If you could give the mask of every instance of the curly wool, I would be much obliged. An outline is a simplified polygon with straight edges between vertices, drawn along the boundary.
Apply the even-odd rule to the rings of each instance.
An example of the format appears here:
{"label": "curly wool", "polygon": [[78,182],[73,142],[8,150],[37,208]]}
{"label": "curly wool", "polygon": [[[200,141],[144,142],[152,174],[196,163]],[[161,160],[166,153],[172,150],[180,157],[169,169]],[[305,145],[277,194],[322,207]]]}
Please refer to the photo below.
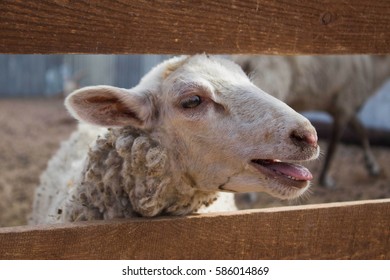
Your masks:
{"label": "curly wool", "polygon": [[[57,155],[49,164],[49,168],[42,177],[42,183],[37,192],[37,196],[32,219],[32,223],[77,221],[88,220],[123,218],[138,216],[152,217],[159,214],[182,215],[197,211],[203,206],[209,206],[217,199],[217,193],[203,192],[192,187],[190,182],[184,178],[176,178],[174,170],[172,170],[167,151],[160,143],[141,131],[130,127],[111,129],[102,137],[98,138],[89,150],[87,157],[83,161],[83,170],[77,178],[73,177],[80,171],[81,163],[72,166],[64,164],[64,159],[62,155],[67,154],[67,158],[73,158],[81,157],[83,148],[71,146],[78,143],[79,146],[91,137],[86,135],[85,128],[81,127],[61,148]],[[50,177],[54,170],[64,172],[63,177],[68,188],[60,195],[61,189],[51,190],[52,194],[48,194],[46,186],[53,185]],[[50,214],[47,217],[47,210],[43,204],[57,206],[49,210]],[[53,198],[59,199],[56,203],[52,203]],[[64,151],[72,152],[77,154],[69,154]]]}

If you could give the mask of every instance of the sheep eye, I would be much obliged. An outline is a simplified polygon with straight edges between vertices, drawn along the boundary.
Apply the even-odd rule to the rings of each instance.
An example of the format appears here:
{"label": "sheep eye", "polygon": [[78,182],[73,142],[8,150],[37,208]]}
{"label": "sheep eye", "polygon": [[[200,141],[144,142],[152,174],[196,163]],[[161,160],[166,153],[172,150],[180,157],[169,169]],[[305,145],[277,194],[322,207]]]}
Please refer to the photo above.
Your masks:
{"label": "sheep eye", "polygon": [[197,107],[198,106],[202,103],[202,99],[199,96],[195,95],[196,96],[192,96],[186,99],[181,102],[181,106],[186,109],[193,108]]}

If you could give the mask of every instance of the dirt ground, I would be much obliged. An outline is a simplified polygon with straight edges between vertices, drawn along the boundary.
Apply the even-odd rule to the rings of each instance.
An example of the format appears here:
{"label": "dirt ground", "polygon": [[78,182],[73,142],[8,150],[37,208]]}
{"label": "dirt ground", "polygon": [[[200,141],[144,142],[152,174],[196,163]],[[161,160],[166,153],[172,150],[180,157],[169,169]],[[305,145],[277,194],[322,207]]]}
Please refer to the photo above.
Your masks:
{"label": "dirt ground", "polygon": [[[66,112],[60,99],[0,99],[0,226],[13,226],[26,224],[26,218],[31,210],[34,189],[38,185],[40,173],[45,169],[48,160],[58,148],[60,141],[67,138],[76,126],[76,122],[71,119]],[[248,202],[245,196],[238,196],[237,201],[240,208],[248,208],[271,207],[285,205],[296,205],[329,202],[384,198],[390,197],[390,148],[382,147],[374,147],[374,153],[383,169],[382,175],[377,178],[370,178],[365,171],[363,163],[363,155],[359,147],[343,145],[340,148],[332,167],[332,174],[337,181],[337,187],[331,190],[320,188],[315,180],[311,189],[311,194],[293,201],[280,201],[264,194],[257,195],[256,201]],[[316,177],[323,159],[323,155],[319,160],[312,162],[308,166]],[[325,142],[321,142],[322,151],[325,151]]]}
{"label": "dirt ground", "polygon": [[38,183],[40,174],[45,168],[48,160],[58,148],[60,141],[68,137],[75,128],[76,124],[68,115],[63,106],[62,100],[58,99],[36,99],[32,100],[26,99],[6,99],[0,101],[0,197],[0,226],[8,226],[21,225],[26,223],[26,217],[31,210],[31,206],[33,197],[34,190]]}

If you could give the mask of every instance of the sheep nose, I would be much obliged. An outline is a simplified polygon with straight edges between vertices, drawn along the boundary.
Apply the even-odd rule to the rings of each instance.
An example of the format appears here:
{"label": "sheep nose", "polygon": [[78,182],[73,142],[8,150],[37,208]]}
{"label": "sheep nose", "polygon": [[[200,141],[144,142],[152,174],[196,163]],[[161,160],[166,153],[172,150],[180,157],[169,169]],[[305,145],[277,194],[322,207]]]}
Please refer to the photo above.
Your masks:
{"label": "sheep nose", "polygon": [[316,148],[318,145],[318,140],[317,135],[314,129],[313,130],[303,129],[297,129],[293,131],[292,131],[290,135],[291,140],[297,145],[300,146],[306,146],[308,145]]}

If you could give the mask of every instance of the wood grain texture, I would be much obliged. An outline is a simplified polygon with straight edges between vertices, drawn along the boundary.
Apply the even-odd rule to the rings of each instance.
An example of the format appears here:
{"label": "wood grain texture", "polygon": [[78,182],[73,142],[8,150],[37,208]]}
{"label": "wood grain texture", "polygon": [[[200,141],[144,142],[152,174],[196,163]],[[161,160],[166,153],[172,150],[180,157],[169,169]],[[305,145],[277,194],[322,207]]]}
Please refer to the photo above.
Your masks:
{"label": "wood grain texture", "polygon": [[324,0],[304,1],[296,0],[274,1],[267,0],[223,1],[198,0],[194,1],[160,0],[99,0],[95,1],[47,0],[34,1],[14,0],[2,0],[0,4],[0,53],[155,53],[173,54],[178,53],[269,53],[289,54],[304,53],[309,54],[332,53],[390,53],[390,2],[386,0]]}
{"label": "wood grain texture", "polygon": [[0,259],[7,259],[390,259],[390,199],[379,200],[292,207],[274,208],[252,211],[243,211],[230,214],[189,216],[185,217],[91,222],[52,226],[0,228]]}

